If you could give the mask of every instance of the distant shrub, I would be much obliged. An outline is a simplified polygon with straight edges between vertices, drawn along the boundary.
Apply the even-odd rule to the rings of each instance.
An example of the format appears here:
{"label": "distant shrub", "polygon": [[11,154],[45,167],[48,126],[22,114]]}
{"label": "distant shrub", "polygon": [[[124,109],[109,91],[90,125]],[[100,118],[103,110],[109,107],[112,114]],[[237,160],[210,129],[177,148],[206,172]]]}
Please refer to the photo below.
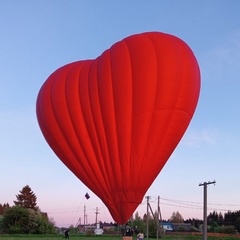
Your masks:
{"label": "distant shrub", "polygon": [[89,236],[90,236],[94,235],[94,231],[89,229],[89,230],[86,231],[86,235]]}
{"label": "distant shrub", "polygon": [[197,228],[193,226],[191,228],[191,232],[199,232],[201,231]]}
{"label": "distant shrub", "polygon": [[231,234],[235,234],[235,227],[231,225],[227,226],[223,226],[219,227],[218,232],[220,233]]}
{"label": "distant shrub", "polygon": [[186,232],[186,228],[182,226],[180,226],[178,230],[180,232]]}

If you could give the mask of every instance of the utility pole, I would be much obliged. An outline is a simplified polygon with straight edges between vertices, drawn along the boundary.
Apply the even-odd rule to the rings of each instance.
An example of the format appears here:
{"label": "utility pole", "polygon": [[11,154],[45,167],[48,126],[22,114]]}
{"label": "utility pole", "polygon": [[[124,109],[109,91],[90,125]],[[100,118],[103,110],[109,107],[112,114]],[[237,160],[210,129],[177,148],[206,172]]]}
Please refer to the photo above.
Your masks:
{"label": "utility pole", "polygon": [[161,225],[160,227],[159,224],[159,220],[158,223],[159,229],[160,237],[165,239],[165,235],[162,222],[163,222],[162,219],[162,217],[160,207],[160,196],[158,196],[158,219],[160,219]]}
{"label": "utility pole", "polygon": [[160,222],[159,222],[161,218],[160,215],[160,205],[159,207],[160,201],[160,196],[158,196],[157,212],[157,222],[158,220],[157,225],[158,223],[157,228],[157,238],[156,236],[157,240],[160,233],[161,236],[161,231],[159,234],[159,230],[161,226],[160,227]]}
{"label": "utility pole", "polygon": [[84,204],[84,232],[86,232],[86,226],[85,228],[86,224],[86,206]]}
{"label": "utility pole", "polygon": [[98,213],[99,215],[98,208],[97,206],[96,209],[96,213],[95,211],[96,217],[96,221],[95,219],[96,226],[97,228],[97,222],[98,224],[97,217]]}
{"label": "utility pole", "polygon": [[203,186],[204,188],[204,192],[203,197],[204,203],[203,218],[204,222],[203,231],[203,240],[207,240],[207,185],[214,184],[217,182],[215,180],[211,182],[210,181],[198,184],[200,185],[198,186]]}
{"label": "utility pole", "polygon": [[148,240],[149,232],[149,201],[150,197],[148,196],[146,196],[147,200],[147,220],[146,224],[147,222],[146,226],[147,224],[146,229],[147,227],[146,232],[146,237]]}
{"label": "utility pole", "polygon": [[79,218],[79,233],[81,233],[81,218]]}

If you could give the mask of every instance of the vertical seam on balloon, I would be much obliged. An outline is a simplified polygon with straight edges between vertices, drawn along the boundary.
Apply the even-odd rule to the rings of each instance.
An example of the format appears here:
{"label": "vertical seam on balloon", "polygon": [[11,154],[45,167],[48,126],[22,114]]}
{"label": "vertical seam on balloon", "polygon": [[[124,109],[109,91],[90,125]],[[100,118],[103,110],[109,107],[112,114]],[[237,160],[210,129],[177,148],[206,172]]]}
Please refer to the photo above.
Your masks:
{"label": "vertical seam on balloon", "polygon": [[[165,129],[166,129],[162,137],[163,137],[162,140],[163,138],[162,142],[164,142],[164,140],[166,137],[168,127],[172,121],[173,117],[173,115],[172,113],[169,119],[168,123]],[[179,51],[178,43],[175,42],[174,39],[170,38],[169,37],[168,41],[171,41],[171,45],[173,48],[173,46],[177,47],[178,50]],[[152,176],[153,180],[155,180],[157,176],[158,176],[160,172],[163,168],[167,161],[167,158],[165,162],[163,162],[163,165],[160,171],[156,174],[154,175],[156,176]],[[172,110],[175,109],[176,109],[177,99],[179,98],[176,98],[174,106]],[[151,37],[149,36],[148,36],[154,47],[156,50],[156,48],[153,42]],[[159,69],[157,69],[157,77],[159,74]],[[180,93],[180,89],[178,89],[178,96]],[[157,99],[155,97],[154,106],[155,104]],[[158,59],[156,55],[156,57],[158,63]],[[158,147],[161,148],[161,145]],[[180,78],[181,80],[182,82],[182,78]],[[170,154],[169,158],[171,156]],[[177,46],[175,45],[177,44]],[[158,76],[157,78],[159,78]]]}
{"label": "vertical seam on balloon", "polygon": [[[68,106],[69,104],[66,92],[66,83],[68,80],[69,73],[74,69],[75,65],[71,67],[68,71],[65,78],[64,79],[64,86],[65,91],[64,92],[64,96],[66,107],[68,114],[69,119],[72,124],[72,128],[74,132],[76,139],[79,139],[77,135],[76,134],[76,129],[73,123],[72,116],[70,114]],[[77,165],[80,170],[81,168],[84,173],[85,171],[86,176],[88,175],[84,168],[81,165],[78,160],[79,158],[77,157],[79,153],[68,143],[69,142],[65,140],[69,139],[63,134],[65,142],[66,142],[74,157],[77,161],[78,165]],[[78,146],[81,151],[81,155],[83,154],[85,159],[87,155],[85,152],[78,142]],[[91,167],[88,163],[89,167],[87,167],[91,169]],[[82,71],[83,67],[82,67],[80,71]],[[62,131],[60,132],[64,132],[66,131]]]}
{"label": "vertical seam on balloon", "polygon": [[[102,124],[106,141],[106,146],[108,154],[108,159],[105,160],[107,164],[107,175],[111,176],[111,180],[112,179],[112,175],[114,179],[114,175],[112,169],[112,160],[109,155],[110,149],[109,145],[109,141],[106,129],[106,124],[104,124],[103,114],[102,113],[103,111],[101,105],[102,107],[102,102],[100,96],[100,94],[98,94],[99,100],[99,105],[101,110]],[[99,92],[99,77],[97,77],[98,89]],[[109,181],[111,184],[111,190],[113,189],[112,186],[113,181]],[[99,66],[98,64],[97,70],[97,74],[100,74],[98,73],[99,71]],[[113,198],[111,195],[110,200],[112,203]],[[116,183],[114,180],[115,187],[113,188],[117,189],[116,187]],[[103,55],[102,54],[99,58],[101,61],[101,59]],[[109,50],[108,50],[104,53],[106,54]],[[112,206],[111,204],[111,209],[113,209]],[[108,60],[110,60],[109,58],[108,56]],[[111,191],[110,192],[111,194]]]}
{"label": "vertical seam on balloon", "polygon": [[[78,140],[78,146],[80,150],[84,156],[85,159],[87,155],[84,150],[80,145],[78,135],[76,134],[76,130],[73,119],[72,120],[72,115],[70,114],[68,106],[69,104],[66,92],[66,83],[68,80],[69,72],[75,67],[72,67],[68,72],[64,82],[65,86],[65,98],[68,114],[70,120],[72,124],[71,124],[75,134],[75,136]],[[84,168],[81,167],[81,165],[78,160],[79,158],[76,156],[80,153],[76,153],[76,151],[72,151],[74,150],[70,147],[71,150],[74,155],[76,160],[77,160],[78,166],[78,167],[82,169],[82,171],[86,173],[87,176],[87,174]],[[79,77],[81,70],[82,72],[83,67],[83,65],[80,71],[79,71],[78,75]],[[92,169],[90,165],[88,163],[88,168]],[[79,81],[77,81],[78,86],[79,85]],[[85,125],[86,127],[86,124]]]}
{"label": "vertical seam on balloon", "polygon": [[[68,146],[68,148],[71,152],[75,158],[76,159],[77,159],[76,156],[75,150],[74,152],[71,146],[68,142],[67,139],[66,134],[64,134],[64,128],[62,128],[62,126],[58,123],[57,119],[59,118],[57,116],[56,118],[56,113],[54,109],[55,109],[55,108],[52,101],[53,101],[52,96],[52,94],[50,94],[51,98],[51,102],[53,115],[55,119],[55,121],[58,127],[59,131],[61,134],[64,140],[66,146]],[[57,79],[54,77],[54,78],[51,85],[51,90],[50,90],[52,93],[54,82],[58,81],[58,79]],[[67,104],[66,93],[64,90],[64,96],[66,108],[67,108]],[[74,174],[75,173],[73,165],[71,163],[70,167],[71,171],[73,169]],[[64,85],[66,85],[66,77],[63,79]],[[66,76],[70,73],[69,72],[72,68],[69,70],[68,68],[68,71],[66,75]],[[68,108],[67,111],[69,112]],[[71,120],[70,116],[69,117]],[[80,168],[80,165],[79,166]]]}
{"label": "vertical seam on balloon", "polygon": [[[81,69],[81,70],[78,75],[78,80],[77,82],[78,86],[77,91],[79,102],[79,107],[81,108],[83,120],[84,120],[86,131],[90,140],[91,150],[94,154],[94,159],[96,163],[98,162],[97,160],[96,153],[93,146],[93,141],[90,135],[90,133],[89,128],[88,128],[86,123],[87,123],[85,115],[83,111],[82,110],[82,103],[80,100],[79,83],[81,75],[81,72],[86,65],[86,62],[85,62]],[[88,168],[91,169],[92,174],[87,173],[88,176],[90,176],[94,177],[95,181],[94,180],[95,185],[97,182],[98,184],[99,189],[102,189],[101,192],[104,192],[104,189],[100,182],[99,184],[98,181],[97,174],[95,174],[95,170],[97,170],[93,168],[93,166],[90,161],[86,161],[85,164],[87,163],[88,164]],[[89,155],[85,150],[85,149],[80,146],[80,148],[83,152],[84,156],[87,156],[86,159],[88,159],[88,154]],[[86,79],[88,87],[88,93],[89,91],[89,71],[90,67],[88,67],[88,78]],[[89,188],[94,192],[95,192],[94,189],[94,185],[93,185]],[[77,136],[78,141],[81,142],[79,138],[81,136]],[[89,98],[89,104],[91,109],[91,107],[90,100]],[[91,110],[91,116],[93,121],[93,119],[92,112]],[[94,128],[95,130],[95,125]],[[83,170],[86,172],[84,169]]]}
{"label": "vertical seam on balloon", "polygon": [[[98,162],[98,167],[99,167],[101,174],[102,172],[102,177],[104,180],[107,186],[108,191],[108,195],[111,192],[109,186],[110,179],[108,178],[108,174],[106,174],[106,169],[104,165],[105,165],[104,159],[102,151],[101,145],[99,144],[102,138],[102,137],[99,136],[98,131],[97,131],[95,126],[96,126],[95,118],[93,116],[94,116],[91,102],[90,91],[91,91],[90,88],[89,83],[90,85],[90,81],[88,81],[88,85],[89,97],[90,106],[92,117],[92,120],[94,124],[94,126],[96,138],[95,140],[96,140],[98,145],[98,149],[97,154],[95,152],[95,156],[100,156],[103,162],[101,165]],[[92,62],[90,67],[89,69],[89,73],[90,73],[94,63],[96,63],[97,65],[98,58]],[[98,101],[99,107],[100,109],[100,104],[99,93],[98,95]],[[98,79],[96,76],[96,83],[98,86]],[[106,194],[104,187],[102,193]],[[101,112],[100,110],[101,118],[102,116]],[[104,137],[105,139],[107,138],[105,137]],[[98,158],[99,157],[95,158],[98,159]]]}
{"label": "vertical seam on balloon", "polygon": [[[52,95],[54,83],[55,83],[55,85],[57,80],[55,74],[51,83],[50,90],[50,100],[52,112],[55,122],[56,126],[57,125],[59,132],[64,140],[65,144],[66,145],[67,145],[70,150],[70,147],[66,140],[65,136],[61,130],[63,129],[61,127],[57,120],[55,107],[53,101]],[[65,152],[64,155],[65,157]]]}
{"label": "vertical seam on balloon", "polygon": [[55,106],[54,106],[52,94],[53,90],[54,83],[57,84],[55,83],[57,80],[55,74],[51,83],[50,92],[50,99],[51,107],[55,122],[58,127],[58,129],[63,138],[65,143],[68,147],[69,149],[69,144],[68,144],[64,135],[62,131],[61,131],[62,129],[60,125],[57,120]]}
{"label": "vertical seam on balloon", "polygon": [[[181,83],[179,84],[180,86],[178,92],[178,98],[176,98],[176,100],[178,99],[181,92],[182,92],[183,86],[182,82],[183,80],[184,79],[183,75],[184,73],[182,69],[183,64],[186,64],[182,62],[183,56],[184,55],[186,54],[185,50],[186,52],[185,47],[183,51],[181,48],[181,46],[183,43],[178,41],[174,41],[174,39],[171,39],[172,43],[173,41],[172,46],[174,46],[176,50],[177,49],[179,57],[177,58],[178,64],[178,65],[182,66],[177,68],[181,70],[182,71],[179,71],[181,74],[179,78],[178,78]],[[187,126],[186,128],[181,135],[179,141],[174,148],[173,151],[174,153],[174,151],[180,142],[184,134],[187,129]],[[184,111],[181,109],[177,109],[177,100],[174,107],[175,111]],[[191,116],[188,114],[190,113],[185,111],[183,112],[189,116],[189,119],[191,119]],[[173,114],[169,122],[169,125],[171,121],[172,123],[173,118]],[[190,121],[189,121],[187,125],[191,124],[190,123]],[[171,156],[170,154],[169,158]]]}
{"label": "vertical seam on balloon", "polygon": [[[111,56],[112,58],[111,51],[111,47],[109,50],[109,59],[110,71],[112,83],[111,88],[112,86],[112,91],[113,107],[114,118],[115,128],[116,139],[117,143],[118,159],[120,159],[119,146],[118,132],[117,127],[116,110],[116,106],[115,99],[113,82],[114,82],[112,71]],[[115,174],[121,174],[121,180],[123,180],[122,176],[122,172],[120,171],[115,170]],[[116,192],[118,193],[118,199],[121,199],[121,196],[120,192]],[[121,168],[121,161],[117,161],[120,166]],[[115,183],[115,187],[116,186],[120,183]],[[121,190],[123,185],[123,183],[121,186]],[[116,169],[118,169],[117,167]]]}
{"label": "vertical seam on balloon", "polygon": [[[174,39],[171,37],[170,36],[169,40],[171,43],[171,47],[178,50],[176,51],[178,52],[180,51],[179,46],[179,42]],[[175,99],[174,107],[173,107],[172,111],[175,110],[176,110],[177,101],[182,88],[182,84],[180,83],[179,82],[180,88],[178,88],[178,93],[176,98]],[[173,119],[173,114],[171,114],[170,118],[167,125],[166,129],[168,129],[168,127],[172,121]],[[178,62],[180,62],[182,66],[182,62],[180,60],[178,56],[177,61]],[[164,138],[166,138],[167,131],[165,131]],[[182,77],[177,78],[182,82]],[[167,158],[163,166],[163,168],[166,163],[167,161]],[[174,149],[177,147],[178,143],[177,144]],[[172,152],[169,157],[170,159],[170,157],[173,152]],[[181,71],[181,76],[182,74],[182,69]],[[181,69],[179,66],[178,69]]]}
{"label": "vertical seam on balloon", "polygon": [[[91,136],[91,128],[89,128],[87,122],[88,122],[84,113],[84,111],[82,111],[83,115],[82,115],[84,120],[86,131],[88,135],[89,140],[90,142],[91,150],[94,154],[93,159],[90,160],[97,162],[96,159],[96,152],[95,152],[93,144],[94,140]],[[88,100],[91,111],[90,110],[91,116],[92,122],[93,120],[92,111],[90,102],[89,93],[89,74],[90,68],[91,67],[87,66],[88,70],[88,75],[86,79],[84,80],[87,82],[88,96]],[[93,164],[90,163],[90,161],[85,161],[88,163],[88,167],[90,168],[92,172],[93,173],[88,176],[94,176],[94,179],[97,181],[94,181],[95,184],[98,183],[97,175],[95,174],[95,170],[97,170],[93,168]],[[80,92],[78,91],[79,102],[81,106],[81,110],[82,109],[82,105],[80,99]],[[78,87],[79,85],[81,75],[79,72],[78,83]],[[85,62],[81,70],[86,66],[86,62]],[[99,188],[102,189],[102,188],[101,184],[98,184]],[[96,126],[92,126],[94,127],[94,132],[96,132],[95,127]],[[92,192],[94,189],[91,188]]]}
{"label": "vertical seam on balloon", "polygon": [[[144,157],[145,161],[143,163],[145,164],[146,161],[151,161],[151,159],[147,159],[146,156],[146,148],[148,147],[147,145],[150,133],[150,130],[152,126],[153,112],[154,112],[153,110],[155,109],[153,109],[151,115],[151,119],[150,123],[151,122],[148,127],[148,135],[146,139],[144,151]],[[149,43],[150,42],[154,49],[156,59],[157,59],[156,54],[155,47],[151,39],[148,35],[145,35],[145,38],[148,39]],[[155,94],[154,98],[154,102],[152,107],[154,108],[155,103],[156,99],[156,89],[155,87],[155,91],[154,95]],[[156,85],[158,84],[157,82]]]}
{"label": "vertical seam on balloon", "polygon": [[[132,111],[131,112],[131,131],[130,144],[131,144],[129,156],[129,166],[127,167],[128,171],[127,175],[130,180],[130,185],[131,183],[133,188],[133,182],[131,172],[132,168],[131,164],[132,166],[132,157],[131,153],[132,145],[132,133],[133,117],[132,119],[133,113],[133,86],[132,88],[132,92],[131,97],[132,95],[131,107]],[[125,39],[121,41],[125,44],[125,45],[127,49],[128,52],[129,62],[131,65],[131,66],[128,68],[132,70],[132,65],[131,56],[129,48],[127,43]],[[125,184],[123,177],[122,179],[122,185],[123,187],[126,183]],[[124,192],[125,198],[126,200],[127,198],[127,193]],[[131,72],[131,80],[132,78],[132,71]],[[121,217],[124,218],[124,216]]]}
{"label": "vertical seam on balloon", "polygon": [[[156,89],[155,92],[154,102],[152,106],[153,110],[152,109],[150,124],[148,126],[148,133],[145,143],[143,157],[145,159],[143,163],[142,161],[141,164],[141,169],[145,169],[142,166],[144,166],[146,162],[147,160],[147,162],[151,161],[151,159],[147,159],[146,157],[146,153],[148,145],[147,143],[149,142],[150,131],[152,127],[152,122],[154,110],[154,108],[156,100]],[[143,37],[149,41],[153,47],[154,49],[156,60],[157,61],[156,49],[154,44],[150,36],[145,34],[145,35],[141,36]],[[140,179],[142,175],[140,174],[138,174],[139,178]],[[156,85],[156,87],[158,83],[157,81]],[[138,182],[141,180],[136,181]],[[159,73],[155,74],[158,75],[158,74]],[[157,76],[156,77],[157,79]]]}

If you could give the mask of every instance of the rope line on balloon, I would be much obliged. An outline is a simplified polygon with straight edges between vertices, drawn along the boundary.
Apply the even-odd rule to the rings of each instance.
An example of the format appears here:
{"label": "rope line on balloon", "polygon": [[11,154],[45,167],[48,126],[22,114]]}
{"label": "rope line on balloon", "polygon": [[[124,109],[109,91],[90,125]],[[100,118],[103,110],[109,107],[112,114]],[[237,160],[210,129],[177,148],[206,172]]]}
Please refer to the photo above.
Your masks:
{"label": "rope line on balloon", "polygon": [[[71,223],[72,226],[73,224],[73,223],[76,217],[77,213],[78,213],[81,206],[85,197],[84,195],[83,197],[78,208],[77,207],[77,211],[76,211]],[[78,224],[78,223],[79,222],[75,223]],[[78,221],[79,221],[79,220],[78,219]]]}

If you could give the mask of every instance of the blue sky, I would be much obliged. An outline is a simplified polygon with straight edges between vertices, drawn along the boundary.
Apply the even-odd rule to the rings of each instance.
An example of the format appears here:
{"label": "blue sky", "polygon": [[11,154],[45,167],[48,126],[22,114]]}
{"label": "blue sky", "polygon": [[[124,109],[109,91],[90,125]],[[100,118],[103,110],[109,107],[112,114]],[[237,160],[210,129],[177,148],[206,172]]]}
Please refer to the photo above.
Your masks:
{"label": "blue sky", "polygon": [[[73,61],[95,58],[114,43],[132,34],[150,31],[157,31],[172,34],[184,40],[192,49],[198,61],[201,71],[202,84],[199,102],[193,119],[185,135],[161,172],[146,194],[151,197],[151,207],[157,210],[157,196],[161,196],[161,209],[164,220],[170,218],[173,211],[179,211],[184,218],[202,218],[203,188],[198,186],[201,182],[216,180],[216,185],[208,185],[208,212],[215,210],[223,213],[229,210],[234,211],[240,209],[240,196],[238,184],[240,180],[240,138],[239,118],[240,86],[240,0],[184,1],[173,0],[131,1],[124,0],[120,1],[65,1],[61,0],[39,1],[26,1],[0,0],[0,161],[1,165],[0,184],[0,203],[8,202],[11,206],[22,187],[28,184],[37,196],[37,202],[42,211],[46,211],[55,221],[58,226],[75,225],[79,218],[83,219],[83,209],[86,204],[89,223],[94,223],[96,206],[101,210],[97,218],[102,221],[113,221],[107,209],[99,199],[70,172],[54,154],[45,141],[38,126],[35,111],[36,97],[41,86],[50,74],[58,68]],[[141,217],[146,211],[146,198],[137,209]],[[86,191],[92,196],[88,201],[84,197]]]}

